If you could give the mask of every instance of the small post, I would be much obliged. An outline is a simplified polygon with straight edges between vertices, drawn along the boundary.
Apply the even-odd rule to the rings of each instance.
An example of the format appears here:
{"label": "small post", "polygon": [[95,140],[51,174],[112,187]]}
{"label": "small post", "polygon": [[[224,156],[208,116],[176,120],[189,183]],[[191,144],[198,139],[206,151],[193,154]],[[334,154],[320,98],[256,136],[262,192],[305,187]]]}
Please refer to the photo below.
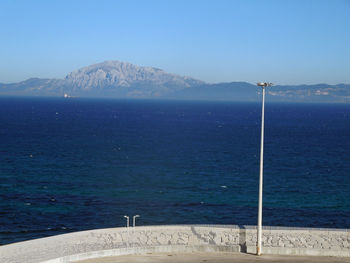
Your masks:
{"label": "small post", "polygon": [[128,229],[129,227],[129,216],[124,215],[126,216],[123,217],[127,219],[127,224],[126,225]]}
{"label": "small post", "polygon": [[139,217],[140,217],[140,215],[136,215],[134,216],[133,217],[133,227],[135,227],[136,223],[136,218]]}

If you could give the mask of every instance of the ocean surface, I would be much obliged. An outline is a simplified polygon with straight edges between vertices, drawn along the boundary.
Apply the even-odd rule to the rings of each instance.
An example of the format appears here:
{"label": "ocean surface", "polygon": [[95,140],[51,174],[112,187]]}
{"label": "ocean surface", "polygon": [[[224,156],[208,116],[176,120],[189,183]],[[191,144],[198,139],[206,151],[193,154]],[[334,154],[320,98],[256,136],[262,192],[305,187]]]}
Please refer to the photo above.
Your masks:
{"label": "ocean surface", "polygon": [[[132,216],[138,214],[137,225],[180,224],[222,224],[255,225],[257,220],[260,138],[261,103],[118,100],[30,98],[11,98],[1,97],[0,105],[0,245],[8,243],[82,230],[125,226],[126,221],[124,215]],[[267,95],[265,117],[265,139],[263,224],[273,226],[350,228],[350,105],[310,104],[272,104]]]}

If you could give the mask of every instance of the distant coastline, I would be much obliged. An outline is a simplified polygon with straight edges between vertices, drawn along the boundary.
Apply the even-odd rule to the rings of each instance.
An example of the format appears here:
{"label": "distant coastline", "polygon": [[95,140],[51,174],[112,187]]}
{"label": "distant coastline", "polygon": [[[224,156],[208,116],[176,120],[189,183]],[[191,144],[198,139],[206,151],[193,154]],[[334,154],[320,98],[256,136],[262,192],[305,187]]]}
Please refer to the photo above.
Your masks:
{"label": "distant coastline", "polygon": [[[260,101],[260,90],[256,85],[246,82],[233,82],[212,84],[189,77],[185,77],[169,73],[157,68],[149,67],[142,67],[125,62],[115,61],[106,61],[100,63],[81,68],[70,73],[63,79],[48,79],[32,78],[21,82],[8,84],[0,84],[0,96],[8,95],[13,96],[41,96],[66,97],[94,97],[98,98],[159,99],[202,100],[221,101]],[[268,88],[268,101],[285,102],[339,103],[350,103],[350,84],[339,84],[335,85],[321,84],[313,85],[276,85]]]}

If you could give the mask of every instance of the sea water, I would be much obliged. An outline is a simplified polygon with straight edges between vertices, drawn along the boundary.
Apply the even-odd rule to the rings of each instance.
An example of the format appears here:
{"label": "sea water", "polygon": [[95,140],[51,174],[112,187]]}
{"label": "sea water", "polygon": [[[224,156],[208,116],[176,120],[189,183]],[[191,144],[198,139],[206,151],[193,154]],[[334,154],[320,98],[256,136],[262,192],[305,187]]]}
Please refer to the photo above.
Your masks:
{"label": "sea water", "polygon": [[[124,100],[29,98],[10,98],[2,97],[0,104],[0,244],[89,229],[126,226],[124,215],[132,216],[138,214],[137,225],[181,224],[222,224],[255,225],[257,221],[261,113],[261,103]],[[265,112],[265,137],[263,225],[277,226],[350,228],[350,104],[296,104],[270,103],[267,96]]]}

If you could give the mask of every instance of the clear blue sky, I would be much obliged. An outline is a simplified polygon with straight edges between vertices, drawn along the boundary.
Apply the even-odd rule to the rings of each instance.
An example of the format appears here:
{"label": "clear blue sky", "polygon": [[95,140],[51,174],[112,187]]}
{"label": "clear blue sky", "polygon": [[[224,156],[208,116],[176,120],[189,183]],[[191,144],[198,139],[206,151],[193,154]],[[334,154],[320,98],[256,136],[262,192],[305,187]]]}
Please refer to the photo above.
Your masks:
{"label": "clear blue sky", "polygon": [[181,0],[138,1],[128,0],[121,1],[37,0],[0,0],[0,82],[4,83],[21,81],[31,77],[52,78],[63,78],[68,72],[81,67],[107,60],[121,60],[144,66],[154,66],[176,74],[191,76],[209,82],[249,81],[247,82],[268,81],[280,84],[343,83],[350,83],[350,0],[294,0],[290,1],[256,0],[227,1]]}

